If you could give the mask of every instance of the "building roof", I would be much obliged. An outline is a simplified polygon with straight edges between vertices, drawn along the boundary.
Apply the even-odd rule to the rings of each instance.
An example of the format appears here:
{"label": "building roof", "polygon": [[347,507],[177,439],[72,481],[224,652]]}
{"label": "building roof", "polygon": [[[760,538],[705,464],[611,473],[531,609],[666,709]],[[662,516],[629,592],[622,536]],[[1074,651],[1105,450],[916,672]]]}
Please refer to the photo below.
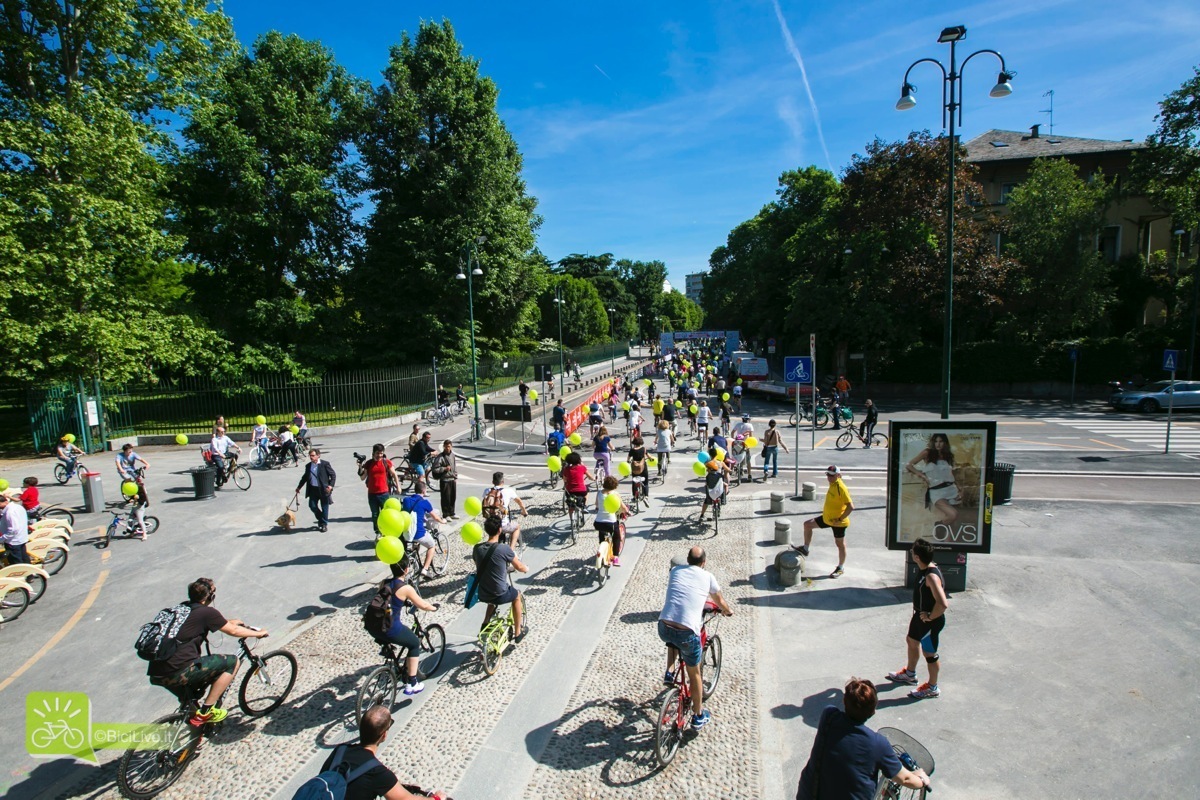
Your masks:
{"label": "building roof", "polygon": [[977,136],[966,143],[967,156],[965,160],[974,163],[1015,160],[1057,156],[1093,154],[1138,150],[1144,147],[1143,143],[1130,140],[1119,141],[1050,135],[1033,131],[1020,132],[993,129]]}

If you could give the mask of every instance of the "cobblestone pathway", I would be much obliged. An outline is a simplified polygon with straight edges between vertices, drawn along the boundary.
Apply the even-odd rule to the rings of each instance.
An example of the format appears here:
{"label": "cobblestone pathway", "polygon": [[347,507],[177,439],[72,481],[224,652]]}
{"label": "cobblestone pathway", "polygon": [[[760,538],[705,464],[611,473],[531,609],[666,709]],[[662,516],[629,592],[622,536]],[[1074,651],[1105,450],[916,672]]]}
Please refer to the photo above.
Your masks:
{"label": "cobblestone pathway", "polygon": [[[649,541],[585,672],[524,795],[528,798],[647,798],[682,794],[692,798],[744,798],[760,796],[759,734],[755,664],[754,608],[737,602],[753,593],[749,581],[753,500],[739,497],[728,507],[719,538],[696,523],[698,495],[688,494],[671,498],[650,533]],[[695,543],[707,548],[709,569],[714,572],[735,615],[721,621],[719,631],[725,652],[720,682],[708,705],[714,721],[698,735],[686,739],[672,765],[660,771],[653,750],[654,720],[663,695],[664,647],[657,635],[656,621],[664,597],[669,562]]]}

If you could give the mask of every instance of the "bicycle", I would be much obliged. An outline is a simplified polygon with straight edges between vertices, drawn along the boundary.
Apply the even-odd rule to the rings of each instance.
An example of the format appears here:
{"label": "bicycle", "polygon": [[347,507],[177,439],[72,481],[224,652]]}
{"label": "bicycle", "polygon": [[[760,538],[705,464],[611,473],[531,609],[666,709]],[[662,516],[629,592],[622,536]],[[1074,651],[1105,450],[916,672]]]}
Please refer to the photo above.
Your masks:
{"label": "bicycle", "polygon": [[[611,535],[606,530],[598,546],[594,564],[597,575],[598,586],[603,586],[609,577],[613,557]],[[622,538],[624,539],[625,532],[624,519],[618,521]]]}
{"label": "bicycle", "polygon": [[[25,547],[32,565],[40,567],[49,575],[57,575],[65,566],[69,556],[69,547],[63,536],[70,536],[64,531],[59,535],[54,535],[54,531],[48,531],[39,537],[35,535],[39,532],[36,530],[31,533],[31,538]],[[0,567],[5,567],[13,565],[6,553],[0,551]]]}
{"label": "bicycle", "polygon": [[36,510],[28,515],[30,524],[43,520],[60,520],[65,522],[72,527],[75,523],[74,514],[68,509],[59,504],[40,504]]}
{"label": "bicycle", "polygon": [[7,623],[19,617],[31,603],[32,591],[26,580],[14,577],[0,577],[0,624]]}
{"label": "bicycle", "polygon": [[[28,564],[14,564],[0,569],[0,580],[10,580],[23,581],[28,589],[28,606],[38,601],[45,592],[48,585],[49,573],[38,567]],[[11,600],[10,606],[19,609],[11,616],[14,618],[24,611],[24,605],[15,596]],[[0,623],[8,620],[3,618],[4,614],[0,608]],[[0,606],[4,605],[4,598],[0,597]]]}
{"label": "bicycle", "polygon": [[[401,682],[407,675],[404,663],[408,656],[407,649],[385,641],[381,646],[379,653],[386,662],[369,673],[358,693],[356,701],[355,720],[359,724],[364,713],[375,705],[383,705],[391,711]],[[413,619],[412,629],[420,643],[420,653],[418,657],[418,679],[423,680],[434,675],[440,666],[446,652],[446,638],[444,628],[438,624],[423,625],[414,606],[406,601],[405,608]]]}
{"label": "bicycle", "polygon": [[[504,653],[510,643],[515,639],[514,630],[515,623],[513,605],[509,604],[508,613],[503,616],[496,614],[488,624],[481,629],[478,638],[481,648],[481,656],[485,673],[490,677],[495,674]],[[523,613],[523,624],[526,629],[529,625],[529,612],[527,600],[522,593]]]}
{"label": "bicycle", "polygon": [[425,410],[421,417],[430,425],[443,425],[453,419],[454,413],[448,405],[443,406],[435,406]]}
{"label": "bicycle", "polygon": [[[661,766],[666,767],[674,758],[677,753],[685,731],[689,728],[692,714],[691,690],[685,666],[681,657],[676,660],[673,684],[662,701],[655,726],[655,754]],[[704,607],[701,634],[702,659],[700,664],[702,679],[702,699],[707,700],[714,693],[720,677],[723,650],[717,630],[720,618],[716,604],[706,600]]]}
{"label": "bicycle", "polygon": [[237,463],[238,459],[235,454],[225,454],[226,466],[224,470],[218,470],[215,480],[216,488],[221,488],[231,479],[236,487],[243,491],[249,490],[251,483],[251,477],[249,472],[245,467]]}
{"label": "bicycle", "polygon": [[[427,517],[425,538],[431,538],[434,554],[429,569],[434,579],[442,577],[447,573],[451,543],[451,539],[439,529],[434,521]],[[409,582],[420,594],[420,588],[424,580],[423,571],[420,561],[424,559],[420,554],[420,546],[414,547],[412,539],[404,538],[406,552],[411,553],[413,568],[409,577]]]}
{"label": "bicycle", "polygon": [[[194,687],[181,697],[178,710],[156,720],[153,738],[146,746],[126,750],[118,761],[117,782],[123,797],[139,800],[156,796],[176,782],[196,756],[205,737],[211,734],[221,723],[205,723],[197,727],[189,722],[209,686]],[[284,702],[295,683],[297,667],[296,657],[287,650],[275,650],[259,657],[243,638],[239,640],[238,666],[244,661],[249,661],[249,667],[239,687],[238,704],[244,715],[255,718],[271,713]],[[260,687],[266,687],[268,692],[263,699],[250,695]]]}
{"label": "bicycle", "polygon": [[856,439],[866,447],[879,447],[885,449],[889,448],[890,442],[889,437],[885,434],[872,431],[869,442],[854,425],[850,428],[840,435],[836,441],[835,445],[838,450],[846,450],[853,444]]}
{"label": "bicycle", "polygon": [[668,476],[670,459],[670,452],[660,452],[656,454],[657,466],[657,481],[660,485],[664,485]]}
{"label": "bicycle", "polygon": [[577,540],[578,533],[583,527],[586,519],[587,497],[576,499],[564,490],[563,504],[569,517],[569,532],[571,541],[570,546],[574,546]]}
{"label": "bicycle", "polygon": [[636,515],[640,510],[640,504],[644,504],[648,510],[650,504],[648,494],[648,479],[647,468],[643,466],[643,474],[639,476],[632,476],[631,480],[632,486],[631,492],[632,496],[632,502],[630,508],[632,514]]}
{"label": "bicycle", "polygon": [[74,461],[69,468],[60,462],[54,465],[54,478],[61,486],[66,484],[74,477],[78,477],[82,484],[84,474],[89,472],[85,465],[78,461]]}
{"label": "bicycle", "polygon": [[[903,731],[889,727],[879,728],[878,733],[888,740],[904,767],[911,771],[922,769],[928,777],[933,774],[935,766],[933,757],[925,747]],[[905,787],[893,781],[885,775],[880,775],[873,800],[900,800],[904,798],[914,800],[924,800],[927,794],[932,791],[931,787],[916,789]]]}
{"label": "bicycle", "polygon": [[815,426],[819,428],[823,428],[829,423],[829,414],[828,410],[825,406],[823,400],[819,400],[815,409],[811,402],[806,403],[801,406],[799,417],[794,411],[789,416],[789,425],[796,428],[803,421],[813,422],[815,418]]}
{"label": "bicycle", "polygon": [[[123,515],[110,509],[106,509],[107,513],[111,514],[113,518],[106,528],[103,542],[96,545],[101,549],[107,548],[114,537],[121,535],[125,538],[139,537],[138,524],[135,516],[132,511]],[[146,535],[154,534],[158,529],[161,522],[157,517],[150,515],[145,515],[142,520]],[[124,522],[124,529],[120,526]]]}
{"label": "bicycle", "polygon": [[562,471],[555,471],[551,470],[549,474],[548,483],[549,484],[548,488],[552,490],[556,488]]}

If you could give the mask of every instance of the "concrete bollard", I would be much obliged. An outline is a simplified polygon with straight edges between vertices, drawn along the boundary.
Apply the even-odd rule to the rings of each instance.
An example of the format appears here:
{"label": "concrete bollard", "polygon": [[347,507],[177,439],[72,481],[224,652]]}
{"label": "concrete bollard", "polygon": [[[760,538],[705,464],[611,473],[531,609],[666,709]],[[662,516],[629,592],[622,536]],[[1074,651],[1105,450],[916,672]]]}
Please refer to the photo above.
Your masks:
{"label": "concrete bollard", "polygon": [[791,521],[787,519],[775,520],[774,526],[775,536],[775,543],[778,545],[790,545],[791,541]]}
{"label": "concrete bollard", "polygon": [[803,563],[803,559],[797,552],[786,550],[776,555],[775,565],[779,578],[779,583],[783,586],[794,586],[798,584],[801,577]]}
{"label": "concrete bollard", "polygon": [[770,513],[783,513],[783,503],[785,499],[785,494],[781,492],[771,492],[770,497]]}
{"label": "concrete bollard", "polygon": [[802,483],[802,500],[814,500],[815,498],[816,487],[815,483],[809,482]]}

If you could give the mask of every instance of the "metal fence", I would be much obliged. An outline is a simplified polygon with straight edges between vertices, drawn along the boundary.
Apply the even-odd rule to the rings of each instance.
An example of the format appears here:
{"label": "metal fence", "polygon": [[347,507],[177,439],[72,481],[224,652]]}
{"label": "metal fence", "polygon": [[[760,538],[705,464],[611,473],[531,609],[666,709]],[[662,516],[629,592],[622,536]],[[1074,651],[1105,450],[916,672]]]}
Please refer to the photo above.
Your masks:
{"label": "metal fence", "polygon": [[[453,392],[460,383],[472,394],[471,364],[438,364],[436,374],[431,365],[324,374],[318,381],[300,382],[278,374],[254,375],[236,383],[223,383],[204,378],[177,378],[153,384],[100,385],[86,388],[96,394],[102,413],[101,439],[139,435],[207,434],[218,416],[223,416],[230,430],[247,430],[261,414],[275,427],[290,422],[295,411],[302,411],[311,427],[361,422],[397,416],[434,405],[438,384]],[[66,385],[28,390],[28,412],[36,450],[46,452],[63,432],[78,432],[81,389]],[[515,385],[521,378],[532,379],[535,364],[549,364],[557,374],[560,355],[556,351],[534,355],[482,361],[478,364],[479,391],[491,392]],[[625,342],[564,351],[565,358],[587,365],[627,354]]]}

